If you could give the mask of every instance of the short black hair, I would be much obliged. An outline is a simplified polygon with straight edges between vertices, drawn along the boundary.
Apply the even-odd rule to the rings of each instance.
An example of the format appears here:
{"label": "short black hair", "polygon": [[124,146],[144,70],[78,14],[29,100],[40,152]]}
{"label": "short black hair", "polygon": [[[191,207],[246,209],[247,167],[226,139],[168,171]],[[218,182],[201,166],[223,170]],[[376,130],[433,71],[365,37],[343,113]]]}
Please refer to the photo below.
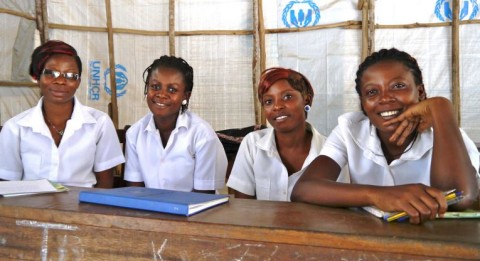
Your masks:
{"label": "short black hair", "polygon": [[[144,89],[144,95],[146,95],[148,91],[148,83],[150,79],[152,71],[158,68],[167,68],[174,69],[181,73],[183,77],[185,84],[185,92],[192,92],[193,88],[193,69],[183,58],[172,56],[164,55],[159,58],[154,60],[152,64],[145,69],[142,76],[145,84]],[[186,105],[182,105],[182,112],[188,109],[188,100]]]}
{"label": "short black hair", "polygon": [[183,59],[179,57],[163,55],[158,59],[154,60],[152,64],[145,69],[143,75],[145,86],[144,94],[148,93],[147,92],[148,86],[148,82],[150,79],[152,71],[158,68],[169,68],[174,69],[180,72],[183,76],[185,83],[186,87],[186,91],[191,92],[193,88],[193,68]]}
{"label": "short black hair", "polygon": [[382,49],[369,55],[364,61],[360,64],[356,73],[355,86],[357,92],[360,97],[362,96],[361,91],[361,79],[365,71],[371,66],[377,63],[384,61],[396,61],[401,63],[409,69],[412,73],[414,78],[415,84],[419,85],[423,85],[423,79],[421,70],[418,64],[416,59],[409,54],[403,51],[401,51],[395,48],[389,49]]}

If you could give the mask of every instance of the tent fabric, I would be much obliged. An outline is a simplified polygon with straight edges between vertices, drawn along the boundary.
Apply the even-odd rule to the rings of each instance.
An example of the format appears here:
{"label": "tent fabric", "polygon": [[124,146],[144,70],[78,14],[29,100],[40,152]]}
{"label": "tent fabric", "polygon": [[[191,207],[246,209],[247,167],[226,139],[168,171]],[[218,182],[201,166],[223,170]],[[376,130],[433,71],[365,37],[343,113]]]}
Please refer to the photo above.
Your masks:
{"label": "tent fabric", "polygon": [[[253,87],[254,39],[252,34],[220,34],[188,35],[183,32],[222,30],[241,30],[253,32],[253,0],[190,0],[175,2],[175,55],[182,57],[194,67],[194,86],[189,108],[206,120],[218,131],[256,125],[254,106],[256,97]],[[325,136],[337,125],[337,117],[346,112],[359,110],[359,100],[354,88],[355,73],[361,60],[362,31],[358,28],[343,28],[339,27],[298,32],[266,33],[265,39],[266,67],[281,66],[298,70],[309,78],[315,88],[315,97],[308,121]],[[113,29],[138,30],[158,33],[154,35],[125,33],[113,33],[117,100],[119,111],[119,126],[131,125],[149,111],[144,99],[142,73],[155,58],[170,53],[168,34],[169,0],[111,0]],[[84,64],[82,82],[77,94],[82,103],[107,112],[111,91],[107,33],[57,28],[61,25],[83,26],[105,28],[107,21],[104,1],[81,0],[77,1],[57,0],[47,2],[48,22],[55,25],[49,28],[49,38],[66,41],[77,49]],[[422,69],[428,96],[442,96],[452,99],[452,43],[451,26],[447,25],[412,28],[381,28],[375,30],[375,49],[395,47],[407,51],[416,57]],[[349,21],[362,21],[362,12],[357,8],[358,0],[276,0],[263,2],[263,16],[266,30],[324,25]],[[480,22],[460,25],[460,52],[461,126],[474,141],[480,142],[480,95]],[[0,81],[29,81],[28,66],[31,52],[39,43],[39,35],[34,20],[0,12],[0,32],[2,36],[0,47]],[[401,1],[375,0],[375,23],[381,25],[399,25],[419,23],[437,24],[451,21],[451,0],[407,0]],[[37,88],[0,86],[0,124],[17,114],[35,105],[40,95]],[[0,8],[35,16],[35,0],[5,0],[0,2]],[[462,21],[480,19],[477,0],[460,1],[460,17]]]}

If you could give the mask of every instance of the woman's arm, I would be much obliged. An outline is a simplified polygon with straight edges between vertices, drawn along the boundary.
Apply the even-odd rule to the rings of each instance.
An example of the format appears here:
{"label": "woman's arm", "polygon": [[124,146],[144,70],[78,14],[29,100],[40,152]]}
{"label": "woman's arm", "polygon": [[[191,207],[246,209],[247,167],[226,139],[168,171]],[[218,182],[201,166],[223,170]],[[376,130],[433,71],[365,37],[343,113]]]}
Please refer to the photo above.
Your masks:
{"label": "woman's arm", "polygon": [[341,207],[348,207],[373,205],[374,200],[372,192],[372,186],[366,186],[362,185],[341,183],[336,181],[341,171],[340,167],[334,160],[329,157],[324,155],[320,155],[307,167],[304,173],[297,182],[292,192],[291,201],[299,201],[326,206]]}
{"label": "woman's arm", "polygon": [[113,168],[98,172],[95,172],[95,174],[97,182],[94,187],[99,188],[112,188],[113,186]]}
{"label": "woman's arm", "polygon": [[455,117],[452,104],[448,99],[441,97],[433,97],[425,100],[412,106],[400,116],[395,119],[385,123],[386,125],[407,120],[412,120],[419,121],[418,128],[421,131],[432,125],[434,132],[434,140],[431,167],[431,185],[443,191],[455,188],[456,189],[463,192],[464,198],[461,202],[455,205],[455,208],[464,209],[472,206],[478,195],[478,190],[476,180],[476,171],[471,162],[462,136]]}
{"label": "woman's arm", "polygon": [[[227,182],[227,186],[233,190],[235,198],[252,199],[256,199],[256,185],[254,169],[254,155],[258,153],[255,143],[254,133],[250,133],[245,136],[240,145],[234,161],[232,169]],[[250,193],[252,194],[246,194],[245,192]],[[240,190],[245,191],[241,192]]]}
{"label": "woman's arm", "polygon": [[409,221],[414,224],[418,224],[426,220],[435,218],[437,214],[441,214],[445,212],[447,208],[446,202],[444,196],[440,190],[420,184],[411,184],[399,186],[379,186],[355,184],[348,184],[336,182],[340,169],[339,165],[327,156],[321,155],[314,160],[296,184],[293,190],[291,198],[292,201],[301,201],[320,205],[336,207],[348,207],[375,206],[384,211],[405,211],[410,217]]}

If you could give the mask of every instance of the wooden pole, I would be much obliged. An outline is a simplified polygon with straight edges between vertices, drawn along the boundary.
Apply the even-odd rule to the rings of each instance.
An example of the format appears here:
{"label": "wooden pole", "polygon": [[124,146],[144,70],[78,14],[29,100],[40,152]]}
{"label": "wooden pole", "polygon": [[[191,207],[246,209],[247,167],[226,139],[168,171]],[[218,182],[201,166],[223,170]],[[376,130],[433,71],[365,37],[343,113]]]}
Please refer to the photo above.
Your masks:
{"label": "wooden pole", "polygon": [[361,58],[362,61],[369,55],[374,51],[374,42],[375,28],[374,5],[374,1],[368,0],[359,0],[357,8],[362,10],[362,35]]}
{"label": "wooden pole", "polygon": [[361,61],[363,61],[368,55],[368,4],[369,0],[359,0],[358,5],[357,7],[362,10],[362,31],[361,50]]}
{"label": "wooden pole", "polygon": [[258,97],[257,93],[259,80],[262,72],[265,70],[266,64],[265,39],[265,32],[263,16],[263,0],[254,0],[253,5],[253,12],[254,28],[253,37],[254,41],[252,70],[253,70],[252,76],[253,78],[253,98],[255,114],[255,120],[256,124],[266,124],[266,120],[264,115],[262,111],[261,105],[257,97]]}
{"label": "wooden pole", "polygon": [[115,68],[114,49],[113,30],[112,21],[111,8],[111,4],[110,0],[105,0],[106,6],[107,27],[108,37],[109,64],[110,72],[111,101],[109,110],[110,116],[115,127],[118,129],[118,110],[116,92],[116,85]]}
{"label": "wooden pole", "polygon": [[22,82],[6,81],[0,80],[0,87],[38,87],[38,84],[33,82]]}
{"label": "wooden pole", "polygon": [[49,29],[48,22],[48,21],[47,0],[36,0],[35,2],[36,14],[36,19],[37,29],[39,30],[40,34],[40,40],[42,44],[49,40],[48,27]]}
{"label": "wooden pole", "polygon": [[459,41],[459,0],[453,0],[452,3],[452,48],[452,102],[454,107],[454,111],[458,121],[459,126],[461,126],[461,112],[460,107],[461,109],[460,88],[460,77],[459,54],[459,50],[460,46]]}
{"label": "wooden pole", "polygon": [[175,0],[169,0],[169,30],[168,34],[169,38],[169,51],[171,56],[174,56],[176,52],[175,47]]}
{"label": "wooden pole", "polygon": [[368,0],[369,4],[368,5],[368,38],[367,42],[368,50],[368,55],[372,54],[374,52],[375,48],[375,0]]}

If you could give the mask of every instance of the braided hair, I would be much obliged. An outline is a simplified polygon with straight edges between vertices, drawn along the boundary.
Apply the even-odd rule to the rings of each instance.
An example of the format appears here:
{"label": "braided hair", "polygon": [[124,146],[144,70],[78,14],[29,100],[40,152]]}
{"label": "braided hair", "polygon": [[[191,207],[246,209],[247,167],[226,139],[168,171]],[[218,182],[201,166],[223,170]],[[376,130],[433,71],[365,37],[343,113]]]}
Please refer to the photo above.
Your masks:
{"label": "braided hair", "polygon": [[[165,68],[174,69],[181,73],[183,77],[185,85],[185,92],[192,92],[193,88],[193,68],[183,59],[179,57],[163,55],[159,59],[155,59],[152,64],[145,69],[142,76],[145,85],[144,88],[144,95],[146,95],[148,91],[148,83],[151,77],[152,71],[159,68]],[[189,101],[187,101],[187,104],[183,105],[181,111],[182,113],[188,109],[188,105]]]}
{"label": "braided hair", "polygon": [[70,45],[62,41],[56,40],[50,40],[34,49],[31,58],[31,63],[29,68],[29,72],[31,76],[34,80],[38,80],[44,68],[45,64],[53,55],[58,54],[63,54],[71,56],[74,58],[79,70],[79,74],[81,77],[82,69],[82,63],[80,58],[77,53],[76,49]]}
{"label": "braided hair", "polygon": [[410,70],[414,78],[415,84],[419,85],[423,85],[423,79],[421,70],[415,58],[409,54],[403,51],[401,51],[395,48],[389,49],[382,49],[377,52],[373,53],[369,56],[360,64],[358,69],[356,73],[355,86],[357,92],[360,97],[362,96],[361,91],[361,79],[365,71],[371,66],[377,63],[384,61],[396,61],[401,63]]}

